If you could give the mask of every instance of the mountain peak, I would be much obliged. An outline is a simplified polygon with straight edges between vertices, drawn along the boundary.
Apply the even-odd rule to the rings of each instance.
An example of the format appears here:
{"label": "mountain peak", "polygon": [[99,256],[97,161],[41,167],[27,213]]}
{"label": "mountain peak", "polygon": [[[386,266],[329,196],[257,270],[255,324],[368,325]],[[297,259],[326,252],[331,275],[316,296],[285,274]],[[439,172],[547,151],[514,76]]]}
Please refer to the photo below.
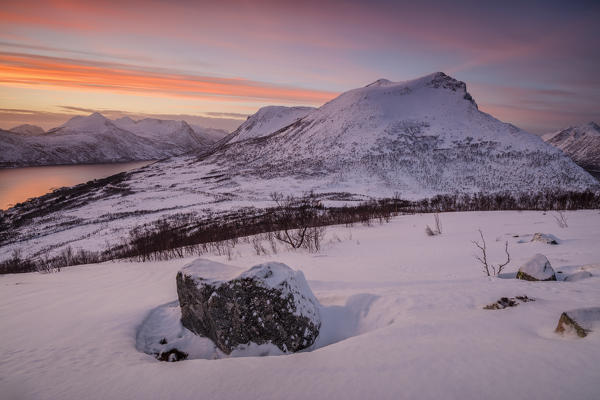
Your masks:
{"label": "mountain peak", "polygon": [[23,125],[15,126],[8,131],[22,135],[32,136],[36,136],[44,134],[46,132],[41,127],[29,124],[21,124]]}
{"label": "mountain peak", "polygon": [[600,126],[593,121],[591,121],[586,125],[589,126],[591,128],[592,128],[600,132]]}
{"label": "mountain peak", "polygon": [[365,86],[366,87],[377,87],[388,86],[394,83],[392,81],[382,78],[379,79]]}
{"label": "mountain peak", "polygon": [[108,124],[112,124],[112,122],[104,116],[98,112],[95,112],[87,116],[76,116],[72,118],[59,128],[65,128],[75,130],[98,131],[104,126]]}
{"label": "mountain peak", "polygon": [[137,122],[135,121],[131,118],[129,116],[125,116],[114,120],[114,122],[119,123],[125,123],[128,124]]}

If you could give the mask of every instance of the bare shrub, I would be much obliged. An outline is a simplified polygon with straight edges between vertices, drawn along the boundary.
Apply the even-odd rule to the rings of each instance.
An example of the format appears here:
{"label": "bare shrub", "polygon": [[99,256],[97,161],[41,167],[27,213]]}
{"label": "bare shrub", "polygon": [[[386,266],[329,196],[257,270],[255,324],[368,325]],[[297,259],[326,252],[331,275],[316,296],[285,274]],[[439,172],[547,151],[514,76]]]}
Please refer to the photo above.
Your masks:
{"label": "bare shrub", "polygon": [[483,268],[483,272],[488,276],[496,276],[502,272],[505,266],[509,264],[510,260],[510,255],[508,251],[508,241],[505,242],[505,251],[507,258],[506,262],[502,264],[494,265],[488,263],[487,254],[487,248],[483,233],[481,229],[478,229],[481,239],[481,243],[477,241],[471,241],[481,252],[481,256],[478,255],[474,257],[482,264]]}
{"label": "bare shrub", "polygon": [[563,210],[557,210],[553,217],[560,229],[561,228],[566,228],[568,227],[568,223],[567,218]]}
{"label": "bare shrub", "polygon": [[262,244],[262,239],[260,235],[256,235],[252,237],[251,242],[257,256],[261,256],[261,253],[265,255],[268,253]]}
{"label": "bare shrub", "polygon": [[434,226],[433,230],[429,225],[426,225],[425,232],[428,236],[434,236],[442,234],[442,227],[439,215],[440,214],[436,213],[434,215]]}
{"label": "bare shrub", "polygon": [[289,196],[285,197],[280,193],[272,193],[271,198],[276,204],[277,219],[280,230],[274,232],[274,238],[284,243],[294,249],[305,248],[311,251],[319,251],[321,242],[324,232],[324,228],[315,226],[318,222],[319,211],[323,208],[321,203],[313,193],[306,194],[300,198]]}

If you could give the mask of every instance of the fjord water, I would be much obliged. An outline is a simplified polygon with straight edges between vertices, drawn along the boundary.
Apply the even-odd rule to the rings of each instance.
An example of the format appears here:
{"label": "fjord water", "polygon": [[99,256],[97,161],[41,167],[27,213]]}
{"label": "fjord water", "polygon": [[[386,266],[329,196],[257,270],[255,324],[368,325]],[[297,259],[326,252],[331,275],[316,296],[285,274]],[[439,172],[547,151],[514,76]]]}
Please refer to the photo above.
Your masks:
{"label": "fjord water", "polygon": [[18,203],[34,197],[40,196],[60,187],[71,186],[91,180],[107,177],[117,173],[132,170],[149,164],[154,161],[139,161],[123,163],[47,166],[0,169],[0,210],[5,210]]}

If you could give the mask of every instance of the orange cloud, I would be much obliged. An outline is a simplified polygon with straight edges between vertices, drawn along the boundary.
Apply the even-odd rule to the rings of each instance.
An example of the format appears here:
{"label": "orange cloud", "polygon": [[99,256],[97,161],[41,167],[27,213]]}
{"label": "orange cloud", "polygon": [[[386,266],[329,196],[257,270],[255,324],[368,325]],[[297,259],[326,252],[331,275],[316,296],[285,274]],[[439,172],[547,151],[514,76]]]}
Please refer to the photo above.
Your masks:
{"label": "orange cloud", "polygon": [[123,64],[96,62],[62,58],[49,57],[18,53],[0,53],[0,85],[27,86],[76,89],[81,90],[99,90],[122,93],[145,94],[151,93],[158,96],[170,96],[200,99],[223,100],[236,100],[245,99],[300,103],[319,105],[333,98],[337,94],[331,92],[281,86],[238,78],[224,78],[189,75],[166,71],[155,72],[151,70]]}

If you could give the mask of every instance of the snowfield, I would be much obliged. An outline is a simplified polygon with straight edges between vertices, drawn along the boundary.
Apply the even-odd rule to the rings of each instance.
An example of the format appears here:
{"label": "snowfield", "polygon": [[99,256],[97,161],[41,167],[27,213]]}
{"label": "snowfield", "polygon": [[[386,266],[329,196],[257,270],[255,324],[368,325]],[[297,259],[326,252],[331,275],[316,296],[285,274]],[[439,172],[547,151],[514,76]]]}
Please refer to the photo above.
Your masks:
{"label": "snowfield", "polygon": [[[560,230],[550,212],[482,212],[441,214],[443,233],[432,238],[424,235],[425,224],[432,224],[433,215],[400,216],[381,226],[328,227],[322,252],[317,254],[279,249],[279,253],[257,256],[250,244],[236,246],[231,260],[210,254],[201,256],[227,265],[206,269],[207,278],[225,279],[262,262],[278,261],[303,272],[322,307],[323,324],[318,349],[289,355],[232,357],[217,360],[194,359],[173,363],[160,362],[135,348],[140,327],[152,312],[177,299],[175,273],[193,258],[149,263],[116,262],[67,268],[59,273],[44,275],[36,273],[0,276],[0,318],[2,322],[0,389],[3,399],[310,399],[593,399],[600,399],[600,330],[582,338],[554,334],[561,312],[600,305],[600,214],[598,210],[567,212],[568,227]],[[557,282],[532,282],[513,279],[519,266],[538,253],[545,255],[557,272]],[[476,248],[470,241],[479,240],[479,227],[485,235],[491,263],[504,261],[504,243],[507,239],[512,261],[501,278],[487,278],[475,258]],[[536,300],[500,310],[483,310],[484,306],[502,298],[524,295]],[[539,232],[557,236],[561,244],[553,245],[521,239]],[[593,276],[568,282],[565,277],[586,270]]]}

